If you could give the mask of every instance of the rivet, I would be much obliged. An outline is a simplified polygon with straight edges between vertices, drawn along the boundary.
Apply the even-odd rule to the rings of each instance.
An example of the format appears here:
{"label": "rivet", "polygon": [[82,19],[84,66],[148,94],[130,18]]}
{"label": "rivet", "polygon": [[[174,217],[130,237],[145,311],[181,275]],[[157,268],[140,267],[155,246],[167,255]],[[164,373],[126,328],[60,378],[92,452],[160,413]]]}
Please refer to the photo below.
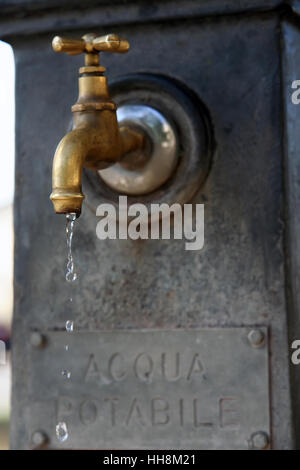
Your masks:
{"label": "rivet", "polygon": [[31,334],[30,341],[30,342],[33,347],[40,348],[44,346],[46,342],[46,338],[40,333],[38,332],[34,332]]}
{"label": "rivet", "polygon": [[269,437],[267,433],[260,431],[253,434],[252,435],[250,441],[250,446],[252,449],[261,450],[265,450],[269,448]]}
{"label": "rivet", "polygon": [[48,440],[48,438],[45,432],[40,430],[36,430],[32,435],[32,439],[31,437],[32,443],[35,447],[41,447],[41,446],[46,444]]}
{"label": "rivet", "polygon": [[263,332],[261,330],[257,329],[254,329],[250,331],[248,335],[248,339],[252,347],[260,347],[264,345],[265,340],[265,336]]}

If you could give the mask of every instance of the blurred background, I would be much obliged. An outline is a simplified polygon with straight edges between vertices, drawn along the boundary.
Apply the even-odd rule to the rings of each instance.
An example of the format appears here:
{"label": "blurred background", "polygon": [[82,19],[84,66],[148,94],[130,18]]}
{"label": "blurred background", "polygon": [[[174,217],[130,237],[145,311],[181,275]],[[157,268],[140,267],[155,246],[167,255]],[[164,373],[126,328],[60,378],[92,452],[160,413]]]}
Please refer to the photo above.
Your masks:
{"label": "blurred background", "polygon": [[7,353],[7,360],[5,365],[0,365],[0,450],[8,449],[9,445],[10,385],[10,333],[12,316],[13,300],[13,208],[14,182],[14,59],[12,49],[9,45],[0,41],[0,74],[1,78],[0,95],[0,139],[1,143],[0,164],[0,276],[0,340],[5,341]]}

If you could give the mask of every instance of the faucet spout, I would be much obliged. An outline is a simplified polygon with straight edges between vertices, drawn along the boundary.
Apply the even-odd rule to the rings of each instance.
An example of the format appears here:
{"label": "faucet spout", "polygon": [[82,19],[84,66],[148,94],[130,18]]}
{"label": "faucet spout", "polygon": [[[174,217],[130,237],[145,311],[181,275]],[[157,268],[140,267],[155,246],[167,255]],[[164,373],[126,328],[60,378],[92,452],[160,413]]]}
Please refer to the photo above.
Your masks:
{"label": "faucet spout", "polygon": [[143,136],[132,129],[125,127],[118,128],[117,124],[111,129],[114,129],[112,140],[108,139],[107,135],[101,133],[100,127],[85,127],[74,129],[63,137],[56,150],[53,162],[52,179],[52,191],[50,198],[53,203],[55,212],[59,214],[70,213],[75,213],[80,215],[84,196],[82,189],[82,171],[84,166],[97,170],[110,166],[120,160],[122,156],[134,150],[143,146]]}
{"label": "faucet spout", "polygon": [[82,172],[83,165],[88,153],[88,146],[90,135],[89,129],[76,129],[65,135],[59,144],[55,153],[53,164],[52,179],[52,192],[50,196],[56,213],[76,213],[80,215],[82,203],[84,197],[81,186]]}

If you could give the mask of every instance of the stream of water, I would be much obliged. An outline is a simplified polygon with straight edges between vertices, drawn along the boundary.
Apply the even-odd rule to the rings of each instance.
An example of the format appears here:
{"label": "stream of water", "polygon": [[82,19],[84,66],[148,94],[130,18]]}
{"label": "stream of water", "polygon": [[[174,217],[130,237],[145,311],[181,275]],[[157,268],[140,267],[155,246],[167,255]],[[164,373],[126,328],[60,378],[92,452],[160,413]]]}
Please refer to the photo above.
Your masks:
{"label": "stream of water", "polygon": [[[76,213],[70,213],[66,215],[66,228],[67,250],[67,258],[66,273],[65,278],[67,282],[72,287],[76,280],[77,276],[75,269],[72,251],[72,243],[74,231],[74,226],[76,218]],[[66,421],[61,421],[56,426],[56,434],[57,438],[60,442],[64,442],[68,439],[69,435],[68,427]],[[68,333],[72,333],[74,329],[74,322],[72,318],[68,318],[65,323],[65,328]],[[68,381],[71,377],[71,371],[68,369],[63,369],[61,372],[62,377]],[[72,288],[70,291],[71,293],[68,300],[68,312],[72,313],[73,291]],[[69,351],[69,345],[65,343],[64,348],[65,351]]]}

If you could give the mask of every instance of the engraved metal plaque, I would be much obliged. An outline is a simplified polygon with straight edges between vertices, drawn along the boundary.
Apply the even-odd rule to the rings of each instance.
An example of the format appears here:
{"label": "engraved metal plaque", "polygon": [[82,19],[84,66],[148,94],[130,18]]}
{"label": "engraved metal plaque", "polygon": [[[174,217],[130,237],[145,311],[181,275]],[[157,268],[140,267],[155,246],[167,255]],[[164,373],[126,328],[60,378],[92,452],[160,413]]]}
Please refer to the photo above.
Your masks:
{"label": "engraved metal plaque", "polygon": [[[45,334],[47,340],[45,348],[31,347],[32,368],[29,415],[31,432],[37,429],[43,430],[49,437],[49,448],[102,449],[246,449],[251,447],[251,436],[259,431],[269,435],[269,401],[267,329],[259,328],[265,335],[265,342],[258,347],[254,347],[248,339],[250,328],[207,328],[188,330],[123,330],[88,332],[49,332]],[[61,444],[55,437],[55,426],[58,421],[66,421],[69,431],[69,438]],[[71,371],[71,378],[67,379],[61,376],[62,368]],[[64,349],[65,344],[69,345],[68,353]]]}

